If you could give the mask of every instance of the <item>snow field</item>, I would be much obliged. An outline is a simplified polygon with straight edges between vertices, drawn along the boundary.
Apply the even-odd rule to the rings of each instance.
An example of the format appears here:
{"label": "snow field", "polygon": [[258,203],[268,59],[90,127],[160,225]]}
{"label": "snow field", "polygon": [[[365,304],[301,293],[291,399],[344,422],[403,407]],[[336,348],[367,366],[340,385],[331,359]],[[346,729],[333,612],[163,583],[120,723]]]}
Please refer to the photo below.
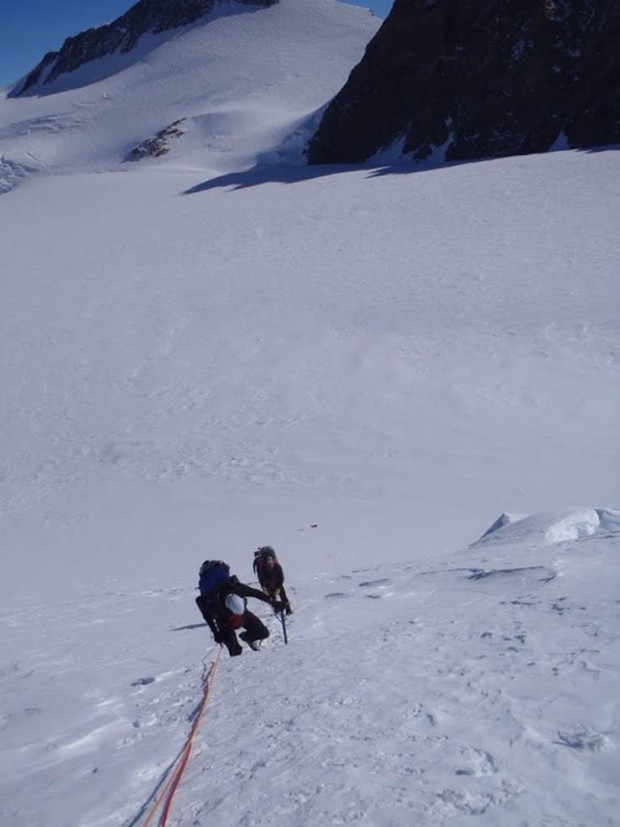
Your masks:
{"label": "snow field", "polygon": [[[491,543],[432,561],[360,569],[329,578],[312,577],[290,585],[296,613],[288,619],[289,645],[283,643],[279,621],[253,602],[273,633],[260,652],[232,659],[224,655],[216,673],[213,697],[173,811],[173,824],[207,823],[272,825],[320,823],[386,825],[463,823],[475,816],[478,824],[613,824],[617,803],[618,648],[617,537],[600,535],[557,545]],[[52,608],[18,604],[2,618],[28,654],[3,669],[5,767],[4,824],[29,825],[62,809],[62,823],[96,825],[131,824],[182,745],[200,694],[201,658],[206,664],[216,651],[187,588],[126,593],[94,589],[90,596]]]}
{"label": "snow field", "polygon": [[[177,582],[180,572],[171,545],[193,566],[206,538],[236,555],[235,524],[245,514],[267,510],[266,530],[293,536],[297,527],[313,520],[332,526],[331,549],[355,547],[362,558],[376,545],[354,527],[389,508],[388,532],[398,525],[387,552],[395,560],[408,559],[407,536],[414,526],[422,552],[445,551],[482,532],[491,514],[586,502],[614,502],[617,484],[618,343],[614,296],[616,249],[613,176],[617,155],[613,151],[498,162],[416,174],[368,178],[368,171],[343,172],[286,185],[273,183],[221,191],[217,187],[184,197],[196,175],[168,170],[149,174],[59,177],[27,182],[0,202],[0,212],[12,228],[5,247],[7,277],[0,288],[5,318],[0,337],[2,364],[6,528],[16,567],[31,568],[18,547],[24,533],[66,558],[88,579],[91,559],[70,549],[101,548],[96,557],[117,577],[145,539],[163,582]],[[116,515],[101,533],[94,515],[101,510]],[[305,517],[282,521],[278,500]],[[239,539],[245,549],[257,542],[249,525]],[[392,215],[418,231],[398,234]],[[448,502],[453,516],[436,532]],[[50,520],[63,526],[61,533],[46,528]],[[530,190],[540,190],[538,212]],[[37,244],[30,243],[31,227],[37,227]],[[450,198],[442,196],[449,173]],[[515,193],[507,207],[504,192]]]}

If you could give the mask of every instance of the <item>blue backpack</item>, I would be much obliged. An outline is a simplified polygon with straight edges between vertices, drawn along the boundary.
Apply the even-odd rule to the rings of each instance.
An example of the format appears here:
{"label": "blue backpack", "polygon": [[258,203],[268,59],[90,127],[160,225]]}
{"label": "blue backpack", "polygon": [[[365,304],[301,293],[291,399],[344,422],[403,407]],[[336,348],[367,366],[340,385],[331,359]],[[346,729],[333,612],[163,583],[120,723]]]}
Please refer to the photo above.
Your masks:
{"label": "blue backpack", "polygon": [[212,561],[208,560],[203,563],[200,570],[200,574],[199,587],[201,596],[214,596],[221,585],[230,580],[230,570],[228,565],[221,561]]}

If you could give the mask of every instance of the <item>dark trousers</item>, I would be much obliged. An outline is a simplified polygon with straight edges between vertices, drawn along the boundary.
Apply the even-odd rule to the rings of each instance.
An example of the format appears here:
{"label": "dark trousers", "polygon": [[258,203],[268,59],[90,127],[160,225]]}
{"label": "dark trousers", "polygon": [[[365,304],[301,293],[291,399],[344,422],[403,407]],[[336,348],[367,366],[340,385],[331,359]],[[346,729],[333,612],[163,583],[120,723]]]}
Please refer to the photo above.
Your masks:
{"label": "dark trousers", "polygon": [[[242,637],[248,643],[265,639],[271,635],[269,631],[259,618],[247,609],[243,616],[241,627],[246,630]],[[227,648],[231,656],[240,655],[243,651],[238,641],[235,629],[228,619],[218,618],[217,621],[222,641]]]}
{"label": "dark trousers", "polygon": [[266,584],[263,588],[263,591],[273,600],[281,601],[284,605],[286,613],[291,615],[292,611],[290,603],[283,585],[275,587],[270,587]]}
{"label": "dark trousers", "polygon": [[[196,603],[203,617],[209,626],[216,640],[226,646],[231,657],[242,654],[242,648],[237,638],[236,631],[230,620],[231,614],[222,612],[215,615],[210,613],[201,597],[196,597]],[[246,610],[240,627],[246,630],[244,637],[247,643],[266,639],[270,634],[267,628],[258,617],[251,612]]]}

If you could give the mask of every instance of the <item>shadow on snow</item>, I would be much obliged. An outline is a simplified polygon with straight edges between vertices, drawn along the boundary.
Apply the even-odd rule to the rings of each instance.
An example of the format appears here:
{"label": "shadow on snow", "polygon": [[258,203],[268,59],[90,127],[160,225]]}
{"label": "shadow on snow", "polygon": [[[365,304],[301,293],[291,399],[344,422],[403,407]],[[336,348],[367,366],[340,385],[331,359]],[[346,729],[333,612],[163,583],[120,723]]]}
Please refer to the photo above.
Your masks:
{"label": "shadow on snow", "polygon": [[[504,156],[495,158],[485,158],[447,162],[438,160],[414,163],[407,158],[390,164],[368,164],[300,165],[280,165],[260,164],[245,170],[228,173],[209,179],[183,191],[182,195],[192,195],[212,190],[223,189],[234,191],[269,184],[294,184],[330,176],[356,172],[366,172],[366,177],[370,179],[392,175],[407,175],[460,166],[493,162],[516,156]],[[620,145],[608,145],[577,150],[564,150],[591,153],[613,150],[620,150]]]}

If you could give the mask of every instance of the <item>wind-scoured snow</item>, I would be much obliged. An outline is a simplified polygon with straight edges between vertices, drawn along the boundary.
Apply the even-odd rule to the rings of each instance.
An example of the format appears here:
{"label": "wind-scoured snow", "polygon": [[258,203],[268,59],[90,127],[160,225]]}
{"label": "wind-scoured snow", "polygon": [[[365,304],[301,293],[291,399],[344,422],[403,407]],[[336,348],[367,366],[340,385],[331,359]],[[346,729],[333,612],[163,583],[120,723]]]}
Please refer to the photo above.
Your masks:
{"label": "wind-scoured snow", "polygon": [[[217,650],[194,602],[198,570],[205,558],[225,559],[247,583],[256,545],[273,544],[284,566],[294,608],[285,646],[278,621],[261,603],[250,601],[273,633],[261,652],[220,660],[209,708],[169,824],[284,827],[346,823],[363,827],[614,827],[618,814],[620,402],[618,179],[620,156],[616,150],[523,157],[411,173],[403,166],[357,169],[284,166],[315,108],[323,106],[364,49],[363,37],[346,23],[373,17],[323,0],[282,2],[271,9],[231,16],[179,34],[134,66],[95,84],[38,99],[0,101],[2,176],[20,181],[0,198],[0,530],[3,566],[0,588],[0,820],[2,827],[141,827],[146,806],[183,745],[201,695],[201,675]],[[185,116],[182,136],[163,158],[122,164],[127,152]],[[220,22],[219,59],[208,63],[209,111],[196,93],[206,32]],[[337,70],[300,52],[304,30],[339,63]],[[235,53],[235,72],[224,58],[228,47]],[[51,174],[23,176],[37,164]],[[284,55],[299,61],[297,78]]]}

